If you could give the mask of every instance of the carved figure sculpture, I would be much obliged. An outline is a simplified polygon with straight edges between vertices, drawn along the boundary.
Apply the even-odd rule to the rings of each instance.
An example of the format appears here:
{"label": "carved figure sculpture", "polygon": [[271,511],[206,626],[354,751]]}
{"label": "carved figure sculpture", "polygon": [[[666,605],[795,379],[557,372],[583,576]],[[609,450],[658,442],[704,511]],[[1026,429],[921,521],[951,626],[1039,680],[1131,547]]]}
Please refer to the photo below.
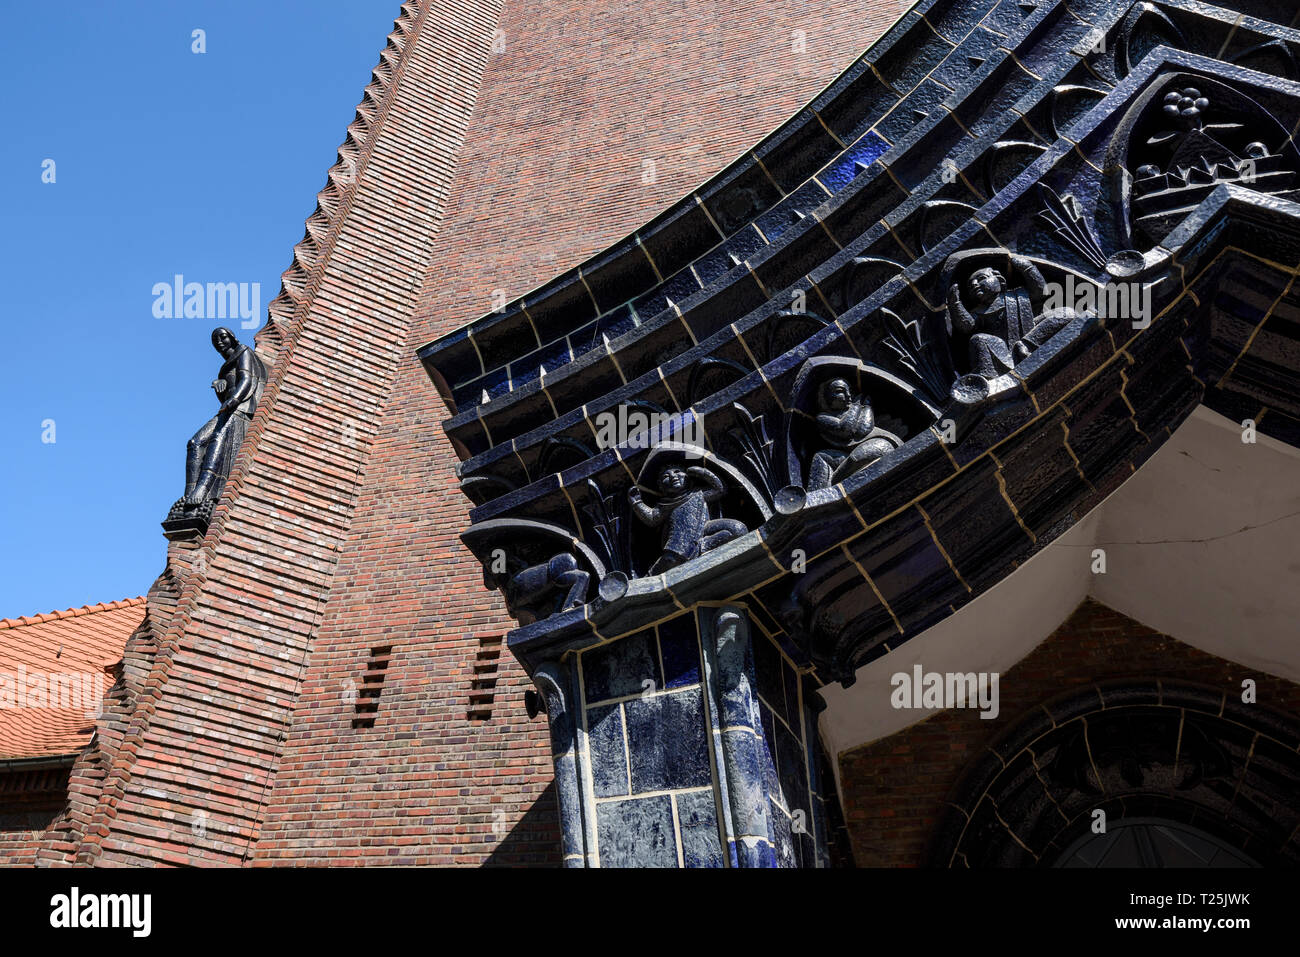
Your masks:
{"label": "carved figure sculpture", "polygon": [[522,560],[514,557],[507,558],[507,572],[495,574],[485,568],[484,579],[486,587],[497,587],[503,590],[511,614],[521,624],[527,624],[579,606],[585,602],[591,575],[581,568],[577,559],[572,553],[564,552],[555,555],[546,561],[531,566]]}
{"label": "carved figure sculpture", "polygon": [[743,522],[733,519],[711,517],[711,506],[724,496],[725,488],[721,480],[710,470],[697,466],[685,467],[674,462],[663,467],[657,476],[658,504],[651,506],[643,502],[641,489],[634,485],[628,492],[633,512],[643,524],[662,528],[662,554],[650,568],[650,575],[659,574],[747,533],[748,529]]}
{"label": "carved figure sculpture", "polygon": [[969,347],[970,372],[991,380],[1010,371],[1017,362],[1025,358],[1076,317],[1074,310],[1065,308],[1036,313],[1036,304],[1044,300],[1047,293],[1046,282],[1037,267],[1025,257],[1011,256],[1011,266],[1018,284],[1011,287],[1001,272],[991,267],[978,268],[967,278],[964,291],[957,283],[950,286],[947,298],[949,316],[954,333],[970,334]]}
{"label": "carved figure sculpture", "polygon": [[212,386],[220,404],[217,414],[200,428],[187,443],[185,492],[173,506],[168,519],[208,513],[219,498],[237,453],[244,439],[267,379],[266,368],[252,349],[240,343],[231,330],[222,327],[213,331],[211,339],[214,347],[225,359]]}
{"label": "carved figure sculpture", "polygon": [[806,488],[812,490],[826,488],[850,474],[866,467],[894,450],[900,444],[896,436],[875,427],[875,418],[869,399],[865,396],[854,395],[848,382],[842,378],[834,378],[823,383],[818,392],[818,413],[816,418],[818,433],[825,447],[814,453],[809,466]]}

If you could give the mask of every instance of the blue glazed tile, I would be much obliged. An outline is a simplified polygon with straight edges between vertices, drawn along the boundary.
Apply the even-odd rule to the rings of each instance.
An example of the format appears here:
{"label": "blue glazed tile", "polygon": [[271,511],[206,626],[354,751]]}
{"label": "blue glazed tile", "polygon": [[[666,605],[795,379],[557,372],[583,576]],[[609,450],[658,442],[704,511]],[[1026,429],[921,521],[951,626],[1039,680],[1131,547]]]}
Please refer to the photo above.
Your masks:
{"label": "blue glazed tile", "polygon": [[668,795],[597,804],[597,826],[601,867],[677,867],[677,862],[671,799]]}
{"label": "blue glazed tile", "polygon": [[728,641],[717,648],[717,663],[718,673],[716,681],[721,723],[726,727],[746,727],[757,731],[756,705],[758,701],[753,689],[754,662],[752,644],[742,641]]}
{"label": "blue glazed tile", "polygon": [[771,812],[776,848],[777,866],[785,868],[795,867],[797,864],[790,818],[777,807],[773,807]]}
{"label": "blue glazed tile", "polygon": [[648,322],[657,316],[667,308],[667,297],[661,286],[656,286],[652,291],[632,301],[631,305],[642,324]]}
{"label": "blue glazed tile", "polygon": [[926,79],[911,92],[887,115],[875,125],[875,130],[890,142],[897,143],[915,128],[928,121],[931,115],[938,116],[942,115],[941,103],[949,91],[932,80]]}
{"label": "blue glazed tile", "polygon": [[[643,693],[648,686],[652,690],[663,687],[653,629],[647,629],[581,655],[582,661],[586,703],[594,704],[608,699]],[[649,686],[645,685],[646,680],[654,683]]]}
{"label": "blue glazed tile", "polygon": [[692,427],[696,420],[695,414],[689,410],[685,412],[672,413],[667,419],[662,421],[659,434],[662,440],[671,440],[684,441],[691,445]]}
{"label": "blue glazed tile", "polygon": [[801,215],[801,210],[788,200],[774,208],[756,221],[756,225],[767,239],[769,243],[774,242],[787,230],[801,222],[805,215]]}
{"label": "blue glazed tile", "polygon": [[798,689],[798,677],[786,658],[782,657],[782,671],[784,678],[784,688],[787,722],[792,730],[797,733],[801,730],[799,717],[800,713]]}
{"label": "blue glazed tile", "polygon": [[510,391],[508,367],[502,366],[485,374],[476,384],[480,391],[486,390],[491,397],[495,398]]}
{"label": "blue glazed tile", "polygon": [[797,849],[800,867],[809,868],[817,867],[816,847],[814,839],[809,830],[805,830],[797,835]]}
{"label": "blue glazed tile", "polygon": [[539,369],[536,364],[530,364],[521,362],[513,365],[511,369],[511,380],[512,388],[516,388],[539,377]]}
{"label": "blue glazed tile", "polygon": [[664,216],[655,218],[640,234],[641,242],[662,275],[668,276],[677,272],[723,238],[714,226],[703,205],[691,204],[670,211]]}
{"label": "blue glazed tile", "polygon": [[590,756],[595,796],[600,797],[627,795],[629,791],[621,705],[614,705],[592,708],[587,711]]}
{"label": "blue glazed tile", "polygon": [[712,783],[708,754],[701,691],[696,689],[630,700],[625,703],[633,793],[707,786]]}
{"label": "blue glazed tile", "polygon": [[703,203],[723,232],[727,234],[734,232],[780,199],[781,192],[768,178],[756,161],[743,160],[734,171],[726,176],[726,181],[711,188],[707,194],[701,197]]}
{"label": "blue glazed tile", "polygon": [[775,783],[775,773],[767,771],[771,764],[767,758],[765,748],[748,731],[736,730],[723,733],[723,746],[728,764],[727,777],[730,788],[734,828],[739,836],[766,836],[770,834],[768,815],[768,781]]}
{"label": "blue glazed tile", "polygon": [[[774,733],[765,730],[765,738],[759,749],[759,757],[762,763],[762,787],[766,794],[780,797],[780,786],[778,776],[776,734],[780,733],[779,729]],[[774,727],[780,728],[779,724],[774,723]]]}
{"label": "blue glazed tile", "polygon": [[738,268],[738,264],[733,263],[724,249],[719,248],[714,250],[694,263],[693,268],[698,275],[705,288],[725,275],[734,268]]}
{"label": "blue glazed tile", "polygon": [[864,171],[858,164],[868,167],[889,149],[889,144],[875,132],[868,132],[833,164],[818,176],[825,186],[836,193]]}
{"label": "blue glazed tile", "polygon": [[481,397],[481,389],[478,385],[476,380],[472,380],[466,383],[462,382],[453,386],[452,391],[453,399],[456,403],[458,411],[462,412],[478,404]]}
{"label": "blue glazed tile", "polygon": [[752,224],[734,236],[721,246],[702,257],[694,263],[695,270],[706,287],[739,265],[768,244]]}
{"label": "blue glazed tile", "polygon": [[572,354],[576,358],[595,348],[601,344],[597,324],[593,321],[570,333],[567,337]]}
{"label": "blue glazed tile", "polygon": [[700,867],[719,868],[725,865],[717,825],[715,794],[710,790],[677,795],[678,822],[683,854],[683,862],[686,867]]}
{"label": "blue glazed tile", "polygon": [[723,246],[728,256],[734,256],[742,261],[746,261],[752,258],[769,244],[770,240],[766,238],[751,226],[731,237]]}
{"label": "blue glazed tile", "polygon": [[473,380],[454,387],[453,394],[459,408],[464,411],[480,404],[483,391],[487,392],[490,398],[495,398],[510,392],[509,369],[505,366],[500,366]]}
{"label": "blue glazed tile", "polygon": [[693,615],[685,614],[659,625],[658,630],[664,673],[665,687],[670,689],[698,683],[700,679],[699,641]]}
{"label": "blue glazed tile", "polygon": [[776,715],[785,720],[786,702],[782,672],[783,668],[783,661],[775,645],[764,636],[756,635],[753,642],[753,652],[755,673],[754,678],[756,688],[761,700],[771,708]]}
{"label": "blue glazed tile", "polygon": [[775,868],[779,866],[775,848],[767,842],[763,842],[748,851],[746,867]]}
{"label": "blue glazed tile", "polygon": [[632,306],[643,323],[654,317],[667,308],[669,300],[678,306],[701,289],[692,270],[684,269],[649,292],[634,300]]}
{"label": "blue glazed tile", "polygon": [[606,313],[598,318],[593,338],[599,344],[602,333],[612,341],[622,335],[632,330],[636,326],[630,306],[625,305]]}
{"label": "blue glazed tile", "polygon": [[667,297],[678,305],[700,290],[700,285],[691,269],[683,269],[669,279],[663,284],[662,288]]}
{"label": "blue glazed tile", "polygon": [[941,83],[953,89],[959,89],[983,64],[970,59],[987,61],[992,55],[999,38],[988,30],[976,29],[969,34],[945,59],[931,75]]}
{"label": "blue glazed tile", "polygon": [[538,363],[545,366],[552,374],[563,365],[571,361],[572,357],[566,338],[559,338],[538,351]]}
{"label": "blue glazed tile", "polygon": [[571,270],[553,283],[549,283],[537,296],[530,296],[526,301],[529,314],[541,337],[545,341],[560,335],[565,331],[594,319],[598,309],[577,270]]}
{"label": "blue glazed tile", "polygon": [[781,726],[777,728],[777,769],[782,792],[788,810],[802,809],[807,816],[808,810],[806,771],[803,750],[796,738]]}

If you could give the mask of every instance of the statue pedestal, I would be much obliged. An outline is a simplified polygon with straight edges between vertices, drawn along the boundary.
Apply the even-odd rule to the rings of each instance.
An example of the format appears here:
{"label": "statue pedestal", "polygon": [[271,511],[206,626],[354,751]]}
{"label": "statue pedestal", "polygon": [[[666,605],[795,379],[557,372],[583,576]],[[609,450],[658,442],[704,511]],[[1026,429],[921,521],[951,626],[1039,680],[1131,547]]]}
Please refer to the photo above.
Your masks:
{"label": "statue pedestal", "polygon": [[208,501],[192,508],[181,508],[179,502],[173,506],[168,515],[161,524],[164,536],[170,541],[185,540],[203,537],[210,523],[212,513],[215,502]]}
{"label": "statue pedestal", "polygon": [[820,704],[809,683],[769,638],[751,629],[748,613],[741,605],[701,607],[607,642],[570,651],[530,669],[545,701],[550,726],[563,831],[564,858],[567,866],[752,867],[813,867],[827,865],[825,789],[835,785],[819,780],[816,714]]}

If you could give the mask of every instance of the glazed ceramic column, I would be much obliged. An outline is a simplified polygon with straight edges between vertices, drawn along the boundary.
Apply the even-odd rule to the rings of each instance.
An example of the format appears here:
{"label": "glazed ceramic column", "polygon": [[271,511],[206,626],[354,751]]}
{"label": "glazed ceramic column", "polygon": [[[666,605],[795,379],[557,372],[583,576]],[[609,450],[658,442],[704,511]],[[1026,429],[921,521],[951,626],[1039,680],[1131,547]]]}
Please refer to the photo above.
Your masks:
{"label": "glazed ceramic column", "polygon": [[765,635],[753,636],[747,609],[737,605],[700,607],[638,631],[576,649],[534,668],[534,678],[543,694],[551,727],[566,865],[601,866],[718,867],[820,866],[825,864],[825,818],[817,773],[814,702],[789,657]]}

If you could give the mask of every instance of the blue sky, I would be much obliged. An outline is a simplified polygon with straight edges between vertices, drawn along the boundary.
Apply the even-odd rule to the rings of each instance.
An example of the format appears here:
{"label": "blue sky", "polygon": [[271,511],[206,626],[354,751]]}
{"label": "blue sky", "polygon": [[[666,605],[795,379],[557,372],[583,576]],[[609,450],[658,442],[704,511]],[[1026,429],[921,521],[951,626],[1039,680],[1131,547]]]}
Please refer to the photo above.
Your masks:
{"label": "blue sky", "polygon": [[[0,161],[0,318],[6,360],[0,366],[0,618],[142,595],[165,565],[165,543],[158,524],[183,489],[185,440],[217,409],[209,384],[221,363],[208,338],[218,320],[155,317],[153,287],[182,273],[187,281],[260,283],[259,325],[278,284],[399,9],[398,0],[72,0],[67,4],[9,2],[0,11],[0,71],[8,118]],[[195,29],[203,29],[206,53],[192,53]],[[54,183],[41,181],[52,158]],[[246,343],[253,333],[229,323]]]}

